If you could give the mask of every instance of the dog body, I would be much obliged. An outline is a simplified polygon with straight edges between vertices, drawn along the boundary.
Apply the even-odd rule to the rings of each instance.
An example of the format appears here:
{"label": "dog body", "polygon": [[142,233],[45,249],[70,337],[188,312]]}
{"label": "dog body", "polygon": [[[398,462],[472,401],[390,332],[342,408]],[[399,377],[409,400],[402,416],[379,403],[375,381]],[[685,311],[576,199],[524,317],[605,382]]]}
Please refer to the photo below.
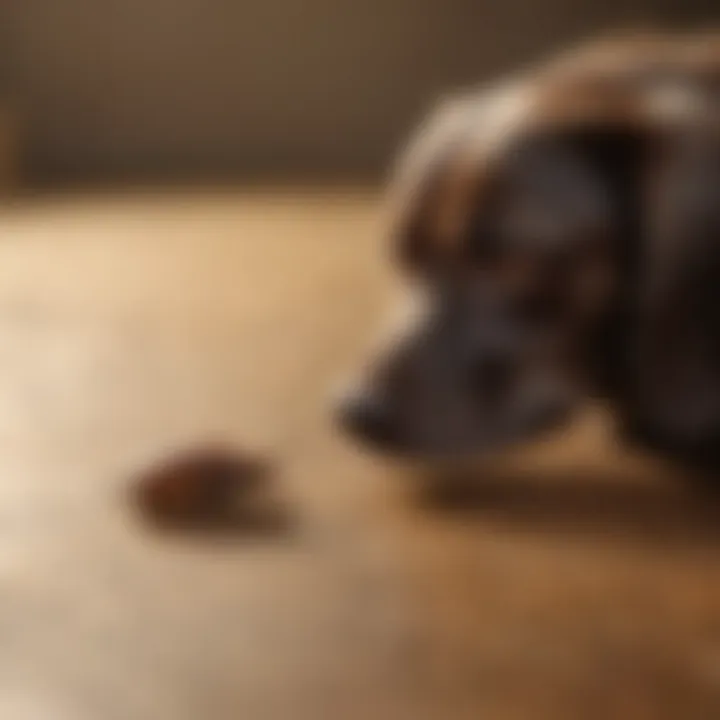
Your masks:
{"label": "dog body", "polygon": [[695,39],[649,36],[587,46],[487,88],[446,102],[422,127],[401,157],[391,185],[388,230],[415,297],[411,323],[392,337],[386,350],[372,360],[358,391],[342,406],[341,419],[355,434],[392,452],[436,457],[466,455],[529,438],[566,420],[587,395],[598,394],[613,402],[626,435],[686,462],[713,464],[720,439],[720,303],[720,38],[711,36]]}

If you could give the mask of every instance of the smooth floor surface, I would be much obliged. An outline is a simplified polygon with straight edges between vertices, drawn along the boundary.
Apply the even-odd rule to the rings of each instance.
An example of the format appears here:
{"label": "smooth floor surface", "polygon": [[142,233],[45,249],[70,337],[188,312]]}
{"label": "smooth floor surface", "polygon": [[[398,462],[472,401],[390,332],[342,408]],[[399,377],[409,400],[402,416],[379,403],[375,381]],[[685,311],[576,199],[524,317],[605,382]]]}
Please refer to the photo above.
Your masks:
{"label": "smooth floor surface", "polygon": [[[488,463],[461,499],[407,467],[392,466],[367,457],[334,434],[326,410],[334,385],[356,362],[395,291],[380,239],[377,199],[366,192],[184,191],[46,198],[20,203],[0,213],[0,718],[10,720],[331,720],[615,718],[720,718],[720,509],[641,457],[630,458],[612,444],[603,415],[589,411],[563,436]],[[147,528],[126,501],[133,473],[167,453],[213,437],[272,451],[278,466],[277,491],[291,507],[293,525],[275,534],[175,535]]]}

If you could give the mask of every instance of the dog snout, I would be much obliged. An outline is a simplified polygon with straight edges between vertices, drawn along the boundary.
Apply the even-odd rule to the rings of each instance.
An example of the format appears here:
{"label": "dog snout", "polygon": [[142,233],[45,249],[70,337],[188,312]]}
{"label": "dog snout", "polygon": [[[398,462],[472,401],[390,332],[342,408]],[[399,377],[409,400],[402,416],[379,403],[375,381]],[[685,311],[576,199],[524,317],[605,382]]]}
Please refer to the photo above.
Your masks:
{"label": "dog snout", "polygon": [[382,447],[394,445],[396,440],[393,424],[386,404],[380,396],[367,391],[355,391],[342,397],[336,407],[336,421],[341,428],[351,436],[363,442]]}

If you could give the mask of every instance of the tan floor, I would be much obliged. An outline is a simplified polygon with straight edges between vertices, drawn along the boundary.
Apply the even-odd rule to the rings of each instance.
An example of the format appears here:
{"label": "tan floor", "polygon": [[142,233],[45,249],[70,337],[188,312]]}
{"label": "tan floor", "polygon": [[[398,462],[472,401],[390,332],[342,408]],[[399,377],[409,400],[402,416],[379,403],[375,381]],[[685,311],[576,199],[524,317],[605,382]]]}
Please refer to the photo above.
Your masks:
{"label": "tan floor", "polygon": [[[222,193],[44,200],[6,211],[0,229],[0,718],[10,720],[256,720],[528,718],[720,718],[720,529],[717,508],[678,491],[638,461],[621,461],[605,439],[600,418],[591,414],[568,436],[488,471],[473,504],[461,512],[427,503],[409,473],[365,459],[333,435],[324,410],[327,392],[337,374],[352,361],[391,292],[376,236],[376,203],[365,194]],[[280,537],[206,539],[162,536],[141,527],[124,503],[123,490],[131,472],[166,451],[214,433],[275,449],[282,467],[281,490],[293,503],[299,529]]]}

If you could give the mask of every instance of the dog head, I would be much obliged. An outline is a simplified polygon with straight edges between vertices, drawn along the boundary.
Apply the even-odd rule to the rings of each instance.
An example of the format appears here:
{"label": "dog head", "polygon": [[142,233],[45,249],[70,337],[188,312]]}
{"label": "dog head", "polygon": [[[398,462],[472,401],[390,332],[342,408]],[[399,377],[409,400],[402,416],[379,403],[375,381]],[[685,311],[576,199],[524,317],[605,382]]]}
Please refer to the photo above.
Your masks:
{"label": "dog head", "polygon": [[566,57],[535,75],[448,105],[433,117],[404,156],[392,188],[391,240],[414,292],[408,319],[371,363],[357,390],[340,406],[342,423],[362,439],[392,451],[427,456],[468,454],[528,438],[563,421],[590,390],[611,399],[624,425],[634,438],[686,462],[720,465],[720,116],[720,36],[651,39],[638,46],[630,42],[591,47],[587,54]]}
{"label": "dog head", "polygon": [[594,88],[579,94],[574,87],[538,94],[534,84],[518,80],[478,97],[459,100],[442,109],[423,129],[402,160],[391,193],[390,235],[412,293],[405,325],[394,333],[385,349],[373,358],[358,388],[341,404],[340,421],[360,438],[386,450],[417,456],[460,456],[522,440],[562,423],[585,394],[595,368],[588,367],[587,348],[604,324],[617,289],[620,235],[631,232],[625,206],[627,168],[636,166],[638,122],[630,115],[625,93],[605,94],[602,108]]}

